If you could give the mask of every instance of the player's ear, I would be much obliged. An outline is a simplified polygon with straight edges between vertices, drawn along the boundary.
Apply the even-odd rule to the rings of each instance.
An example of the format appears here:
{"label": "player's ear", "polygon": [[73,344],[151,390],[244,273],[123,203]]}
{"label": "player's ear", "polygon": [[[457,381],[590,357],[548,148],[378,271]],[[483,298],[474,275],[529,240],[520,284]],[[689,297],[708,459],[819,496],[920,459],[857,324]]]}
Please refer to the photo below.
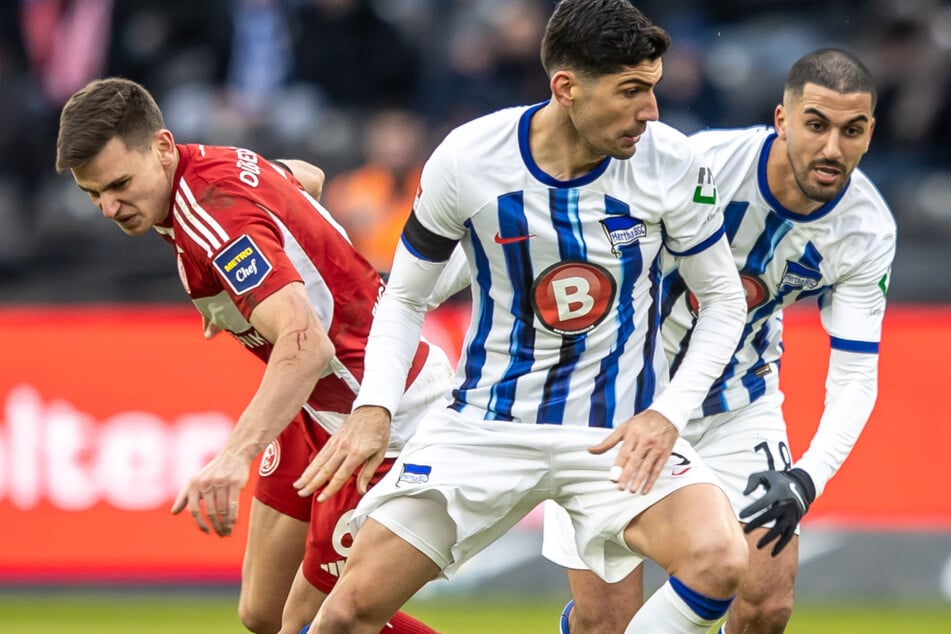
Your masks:
{"label": "player's ear", "polygon": [[552,98],[560,105],[564,107],[569,107],[573,104],[574,96],[574,89],[578,82],[576,75],[572,71],[566,70],[559,70],[554,73],[550,80],[550,85],[552,93]]}
{"label": "player's ear", "polygon": [[780,140],[786,141],[786,114],[784,105],[780,104],[776,106],[774,113],[774,127]]}
{"label": "player's ear", "polygon": [[175,146],[175,142],[174,137],[171,131],[163,128],[155,133],[152,146],[154,151],[158,154],[160,161],[164,164],[170,164],[174,158]]}

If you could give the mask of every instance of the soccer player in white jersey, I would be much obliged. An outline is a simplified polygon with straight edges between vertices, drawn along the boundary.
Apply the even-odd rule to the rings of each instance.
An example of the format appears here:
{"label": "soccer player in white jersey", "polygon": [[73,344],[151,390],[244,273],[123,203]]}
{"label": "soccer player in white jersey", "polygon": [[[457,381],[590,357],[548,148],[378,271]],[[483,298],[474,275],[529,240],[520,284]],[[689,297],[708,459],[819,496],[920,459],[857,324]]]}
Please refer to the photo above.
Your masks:
{"label": "soccer player in white jersey", "polygon": [[[547,103],[501,110],[452,130],[426,163],[414,209],[406,225],[368,341],[366,372],[354,411],[343,426],[384,437],[412,352],[407,343],[419,333],[429,288],[457,243],[467,252],[474,306],[450,407],[430,410],[390,473],[362,499],[353,519],[358,530],[345,571],[313,622],[311,632],[373,633],[422,586],[439,575],[448,576],[547,498],[569,508],[584,561],[607,582],[622,580],[646,555],[672,574],[631,622],[632,631],[705,632],[725,612],[743,577],[748,549],[725,496],[678,432],[735,350],[745,312],[742,289],[726,243],[711,170],[690,150],[683,135],[659,123],[655,94],[670,37],[625,0],[563,0],[547,25],[541,53],[553,96]],[[672,382],[659,337],[660,251],[676,253],[682,271],[702,305],[691,349]],[[337,482],[359,467],[364,456],[331,441],[300,479],[303,493],[328,483],[321,496],[331,495]]]}
{"label": "soccer player in white jersey", "polygon": [[[866,67],[849,52],[825,48],[802,57],[790,69],[773,127],[702,131],[689,141],[712,165],[724,206],[725,229],[746,291],[748,312],[745,329],[735,355],[682,432],[719,478],[748,537],[751,567],[721,631],[730,634],[783,632],[791,615],[798,562],[798,523],[842,465],[862,431],[876,400],[878,350],[889,276],[895,249],[896,226],[888,207],[869,178],[856,167],[868,148],[874,128],[875,84]],[[824,411],[810,445],[799,460],[792,462],[777,376],[782,352],[782,309],[796,301],[817,298],[822,322],[831,340]],[[640,569],[623,582],[610,587],[586,568],[574,549],[567,515],[548,504],[546,511],[544,553],[567,568],[575,605],[564,619],[563,632],[620,632],[640,601],[642,582]],[[669,270],[663,279],[663,337],[674,373],[693,343],[695,300],[677,270]]]}
{"label": "soccer player in white jersey", "polygon": [[[346,560],[348,520],[363,492],[385,472],[427,408],[445,402],[453,373],[444,353],[417,337],[408,378],[400,385],[392,434],[367,465],[344,484],[343,493],[327,504],[299,495],[292,483],[349,414],[363,373],[365,348],[374,309],[384,286],[377,273],[353,248],[342,229],[287,170],[246,149],[176,143],[151,95],[139,84],[119,77],[93,81],[71,97],[62,111],[57,149],[57,170],[69,170],[77,184],[124,233],[135,236],[155,231],[172,246],[184,289],[202,315],[206,334],[225,329],[266,365],[261,383],[219,453],[185,483],[172,507],[173,514],[187,509],[202,530],[228,536],[238,518],[238,497],[248,478],[251,461],[280,434],[280,448],[265,453],[252,504],[248,543],[242,575],[241,617],[248,627],[260,632],[296,632],[310,622]],[[433,630],[401,612],[386,624],[386,633],[422,634]],[[444,292],[436,283],[433,296]],[[167,384],[154,387],[169,392]]]}

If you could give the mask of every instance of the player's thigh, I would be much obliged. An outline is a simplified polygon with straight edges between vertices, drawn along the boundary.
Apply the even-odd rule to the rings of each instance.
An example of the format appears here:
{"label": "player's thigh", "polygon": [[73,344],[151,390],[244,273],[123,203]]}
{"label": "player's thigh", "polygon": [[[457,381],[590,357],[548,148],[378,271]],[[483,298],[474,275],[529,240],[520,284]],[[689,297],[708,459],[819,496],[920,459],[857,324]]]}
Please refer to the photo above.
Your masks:
{"label": "player's thigh", "polygon": [[[425,584],[439,575],[441,569],[432,559],[371,516],[364,522],[356,536],[347,565],[330,599],[362,606],[365,612],[385,621],[389,618]],[[402,521],[420,520],[414,508],[415,504],[426,500],[415,498],[400,498],[391,501],[384,507]],[[424,509],[424,515],[431,509]]]}
{"label": "player's thigh", "polygon": [[242,582],[240,598],[243,613],[252,614],[260,618],[266,616],[279,618],[296,571],[302,560],[308,528],[308,523],[281,513],[253,498],[250,516],[248,539],[242,569]]}
{"label": "player's thigh", "polygon": [[794,594],[794,586],[798,568],[798,549],[799,537],[795,536],[777,556],[771,556],[773,542],[761,549],[757,548],[756,544],[766,532],[766,528],[759,528],[745,535],[749,549],[749,566],[738,596],[744,602],[756,605],[766,602],[786,603],[791,605]]}
{"label": "player's thigh", "polygon": [[727,497],[717,485],[710,483],[698,483],[677,489],[634,518],[624,532],[624,539],[632,550],[644,554],[667,571],[685,564],[691,565],[698,554],[721,551],[730,552],[738,546],[742,548],[742,533],[730,507]]}
{"label": "player's thigh", "polygon": [[[351,475],[336,494],[324,502],[319,502],[313,496],[302,569],[303,577],[318,591],[328,594],[336,583],[349,557],[353,539],[351,532],[351,521],[355,510],[362,497],[357,488],[355,475]],[[371,490],[392,467],[394,459],[388,458],[378,467],[370,483]]]}
{"label": "player's thigh", "polygon": [[787,470],[792,463],[786,427],[782,412],[782,393],[766,394],[756,401],[735,411],[690,421],[683,435],[693,446],[705,465],[713,472],[730,501],[735,515],[762,495],[761,488],[748,495],[743,494],[749,477],[752,473],[767,470]]}

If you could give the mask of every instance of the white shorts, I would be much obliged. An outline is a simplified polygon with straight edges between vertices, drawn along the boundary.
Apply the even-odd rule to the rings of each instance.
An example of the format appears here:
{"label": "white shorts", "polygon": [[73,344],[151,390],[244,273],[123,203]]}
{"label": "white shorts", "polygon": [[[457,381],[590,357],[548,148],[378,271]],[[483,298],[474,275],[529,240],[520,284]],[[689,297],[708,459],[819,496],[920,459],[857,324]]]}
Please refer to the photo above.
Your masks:
{"label": "white shorts", "polygon": [[[681,436],[693,446],[703,463],[716,477],[718,483],[725,492],[738,519],[740,511],[763,495],[764,491],[759,487],[749,495],[743,495],[750,474],[769,469],[783,470],[790,467],[792,462],[785,422],[782,413],[783,393],[776,392],[765,395],[752,403],[737,410],[689,421]],[[574,532],[568,513],[549,501],[545,504],[542,555],[548,559],[566,568],[582,569],[587,568],[574,547]]]}
{"label": "white shorts", "polygon": [[[441,568],[444,577],[451,577],[458,567],[498,538],[545,499],[552,499],[568,511],[574,524],[576,547],[585,565],[609,583],[621,580],[641,562],[641,556],[629,550],[622,533],[635,516],[679,488],[698,483],[715,483],[715,478],[685,441],[678,439],[669,464],[647,496],[621,491],[607,478],[618,448],[600,456],[587,451],[609,433],[608,429],[468,420],[452,409],[435,409],[426,416],[389,473],[367,493],[356,509],[352,525],[355,532],[369,514],[429,557]],[[387,501],[417,496],[439,504],[421,504],[419,515],[407,520],[406,505],[395,503],[393,512],[387,512]],[[444,539],[448,530],[455,533],[454,541]],[[684,471],[684,458],[694,466]]]}

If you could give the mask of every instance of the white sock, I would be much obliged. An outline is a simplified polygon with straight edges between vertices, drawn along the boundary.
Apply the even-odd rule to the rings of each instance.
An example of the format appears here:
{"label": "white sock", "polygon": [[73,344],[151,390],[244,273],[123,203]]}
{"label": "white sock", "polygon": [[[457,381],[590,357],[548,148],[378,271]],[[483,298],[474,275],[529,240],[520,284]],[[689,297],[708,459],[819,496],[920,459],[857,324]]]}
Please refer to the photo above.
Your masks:
{"label": "white sock", "polygon": [[637,612],[626,628],[625,634],[707,634],[718,619],[703,619],[692,610],[676,593],[669,580],[659,588]]}

